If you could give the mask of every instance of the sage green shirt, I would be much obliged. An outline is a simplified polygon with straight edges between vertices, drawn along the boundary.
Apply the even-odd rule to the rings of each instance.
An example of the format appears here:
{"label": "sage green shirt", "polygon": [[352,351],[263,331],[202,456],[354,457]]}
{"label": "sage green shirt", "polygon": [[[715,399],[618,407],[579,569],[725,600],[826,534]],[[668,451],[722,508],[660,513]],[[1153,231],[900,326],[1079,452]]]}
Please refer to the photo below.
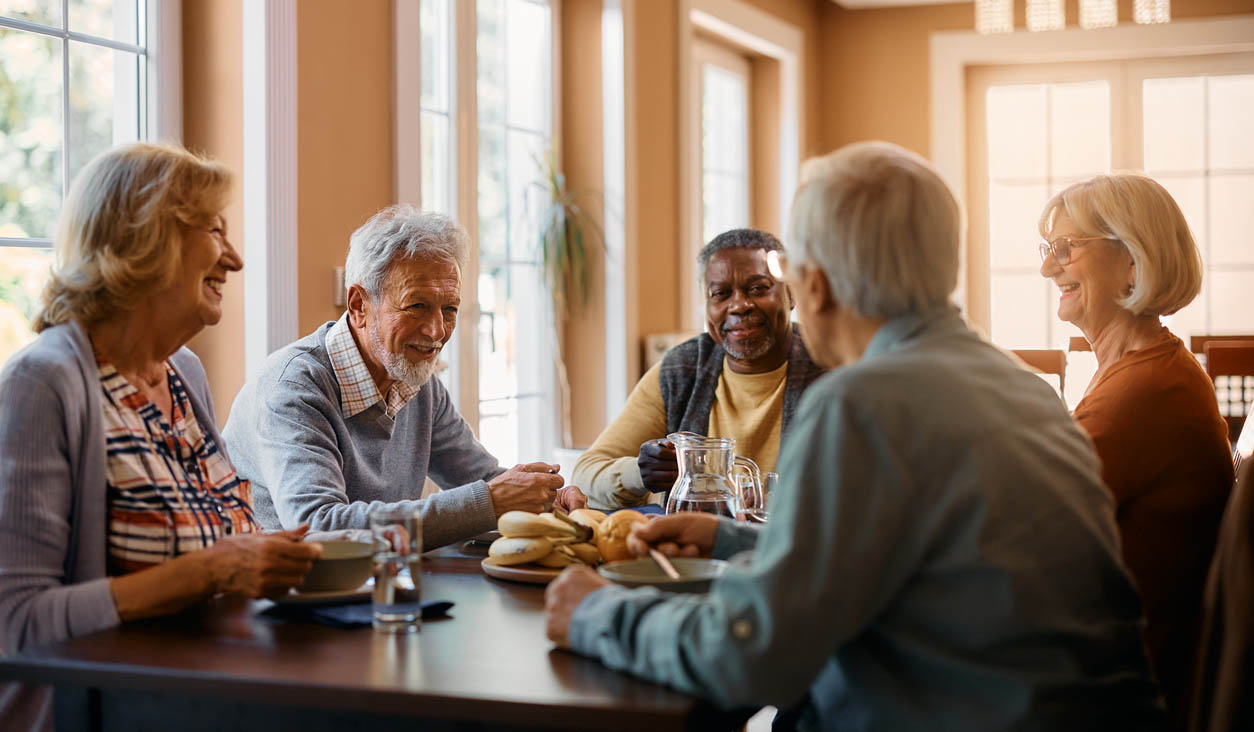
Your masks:
{"label": "sage green shirt", "polygon": [[1141,608],[1133,583],[1120,561],[1112,501],[1101,484],[1096,453],[1051,389],[970,331],[953,309],[889,321],[875,336],[862,360],[833,372],[810,387],[780,454],[781,482],[763,532],[729,523],[721,525],[715,555],[734,557],[732,569],[705,596],[668,596],[653,589],[604,588],[586,597],[572,617],[572,648],[616,668],[730,705],[800,707],[802,728],[852,730],[1153,729],[1162,715],[1143,649]]}

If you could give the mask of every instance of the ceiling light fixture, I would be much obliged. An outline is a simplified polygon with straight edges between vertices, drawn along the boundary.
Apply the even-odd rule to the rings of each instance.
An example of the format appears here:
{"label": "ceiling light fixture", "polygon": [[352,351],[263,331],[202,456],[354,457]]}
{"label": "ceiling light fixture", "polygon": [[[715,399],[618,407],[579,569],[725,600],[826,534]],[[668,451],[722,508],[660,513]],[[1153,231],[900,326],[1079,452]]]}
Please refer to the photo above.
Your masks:
{"label": "ceiling light fixture", "polygon": [[1042,31],[1061,30],[1065,24],[1065,12],[1063,0],[1026,0],[1026,25],[1029,31],[1037,32]]}
{"label": "ceiling light fixture", "polygon": [[1139,24],[1153,24],[1170,22],[1170,0],[1134,0],[1133,13],[1134,21]]}
{"label": "ceiling light fixture", "polygon": [[1118,21],[1117,0],[1079,0],[1079,23],[1082,28],[1089,29],[1116,26]]}
{"label": "ceiling light fixture", "polygon": [[975,25],[978,32],[984,34],[1013,32],[1014,28],[1013,11],[1013,0],[975,0]]}

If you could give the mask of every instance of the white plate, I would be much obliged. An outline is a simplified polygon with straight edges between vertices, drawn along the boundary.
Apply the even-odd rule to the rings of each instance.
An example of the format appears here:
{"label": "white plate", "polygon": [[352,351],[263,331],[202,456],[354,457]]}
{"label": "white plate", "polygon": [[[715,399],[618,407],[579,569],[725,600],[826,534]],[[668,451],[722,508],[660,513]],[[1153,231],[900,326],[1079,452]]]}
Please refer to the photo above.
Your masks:
{"label": "white plate", "polygon": [[330,605],[347,604],[369,598],[373,587],[373,577],[360,587],[352,590],[313,592],[302,593],[293,588],[289,593],[274,600],[277,604],[286,605]]}

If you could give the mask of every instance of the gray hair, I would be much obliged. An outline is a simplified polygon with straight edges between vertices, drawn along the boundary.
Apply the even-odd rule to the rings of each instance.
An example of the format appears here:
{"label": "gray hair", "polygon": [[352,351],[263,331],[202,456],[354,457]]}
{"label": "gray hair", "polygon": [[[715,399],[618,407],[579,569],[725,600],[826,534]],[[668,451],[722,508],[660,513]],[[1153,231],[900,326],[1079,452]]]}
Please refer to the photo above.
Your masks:
{"label": "gray hair", "polygon": [[345,266],[345,288],[358,284],[373,298],[379,298],[388,270],[397,258],[431,259],[455,262],[461,270],[465,269],[468,260],[469,238],[465,229],[447,215],[433,212],[423,212],[408,204],[395,204],[378,212],[352,234]]}
{"label": "gray hair", "polygon": [[702,248],[697,257],[698,271],[702,284],[705,280],[705,272],[710,258],[716,253],[727,249],[738,248],[767,251],[776,251],[783,252],[784,247],[776,237],[768,232],[756,229],[746,228],[728,230],[716,236]]}
{"label": "gray hair", "polygon": [[787,244],[789,259],[798,264],[810,263],[823,269],[836,302],[864,317],[885,319],[945,306],[957,285],[963,214],[951,190],[924,158],[901,147],[883,142],[865,142],[849,145],[827,155],[807,162],[792,206]]}

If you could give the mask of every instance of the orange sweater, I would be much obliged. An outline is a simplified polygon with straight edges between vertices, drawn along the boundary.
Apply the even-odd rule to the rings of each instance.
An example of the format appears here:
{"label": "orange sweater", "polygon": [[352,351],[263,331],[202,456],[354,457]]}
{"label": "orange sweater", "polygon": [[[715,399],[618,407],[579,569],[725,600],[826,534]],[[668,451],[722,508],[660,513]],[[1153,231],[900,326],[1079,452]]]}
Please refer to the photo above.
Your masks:
{"label": "orange sweater", "polygon": [[1185,696],[1198,627],[1201,598],[1219,524],[1233,480],[1232,460],[1225,422],[1219,414],[1213,384],[1183,343],[1164,328],[1159,338],[1146,347],[1130,352],[1102,373],[1073,412],[1076,419],[1092,438],[1103,465],[1103,479],[1115,497],[1124,559],[1140,587],[1148,623],[1146,638],[1149,653],[1173,714],[1178,714],[1180,701]]}

